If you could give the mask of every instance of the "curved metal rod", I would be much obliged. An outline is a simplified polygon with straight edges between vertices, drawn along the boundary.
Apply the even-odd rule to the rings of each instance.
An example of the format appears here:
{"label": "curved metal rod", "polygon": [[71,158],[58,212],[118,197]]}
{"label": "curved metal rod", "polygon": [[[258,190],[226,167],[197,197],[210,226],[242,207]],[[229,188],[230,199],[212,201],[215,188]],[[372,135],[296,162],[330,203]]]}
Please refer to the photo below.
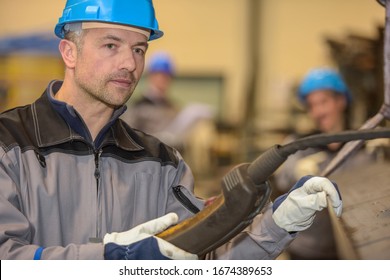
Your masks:
{"label": "curved metal rod", "polygon": [[[385,24],[384,49],[384,102],[378,113],[372,118],[367,121],[360,129],[370,129],[374,128],[379,125],[380,122],[385,119],[390,121],[390,9],[387,4],[388,0],[382,0],[380,4],[385,4],[386,11]],[[349,142],[340,150],[333,160],[329,163],[321,174],[323,176],[328,176],[340,166],[351,155],[363,145],[364,141],[359,139],[358,141]]]}
{"label": "curved metal rod", "polygon": [[[365,129],[372,129],[379,125],[380,122],[385,119],[390,121],[390,45],[390,9],[387,4],[387,0],[378,0],[386,9],[385,27],[384,46],[384,102],[378,113],[375,116],[364,123],[360,130]],[[336,238],[337,248],[342,259],[359,259],[358,254],[353,245],[351,239],[347,237],[346,233],[342,228],[335,214],[328,207],[328,211],[332,225],[332,229],[334,233],[339,238]],[[362,146],[364,142],[363,140],[359,140],[346,143],[343,147],[323,171],[321,175],[323,176],[327,176],[334,172],[345,160]]]}
{"label": "curved metal rod", "polygon": [[[364,144],[364,140],[355,140],[357,141],[352,141],[345,144],[343,147],[332,160],[325,168],[323,172],[322,170],[321,176],[328,176],[332,173],[343,163],[356,151]],[[379,112],[372,118],[367,121],[366,122],[359,130],[370,129],[377,127],[378,125],[385,117],[381,112]]]}

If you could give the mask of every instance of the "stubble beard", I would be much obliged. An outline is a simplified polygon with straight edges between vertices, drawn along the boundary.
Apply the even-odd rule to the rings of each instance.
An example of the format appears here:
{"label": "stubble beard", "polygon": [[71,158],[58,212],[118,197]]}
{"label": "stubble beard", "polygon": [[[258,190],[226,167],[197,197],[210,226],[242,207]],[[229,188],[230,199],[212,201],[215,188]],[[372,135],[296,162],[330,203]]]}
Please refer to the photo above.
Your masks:
{"label": "stubble beard", "polygon": [[[122,74],[113,74],[106,78],[101,78],[92,82],[86,82],[89,80],[81,78],[79,75],[76,75],[75,79],[78,86],[82,91],[92,99],[98,101],[107,105],[108,107],[117,108],[127,103],[134,91],[139,81],[130,73],[130,77]],[[114,85],[110,83],[113,79],[119,79],[117,78],[130,79],[131,83],[128,89],[123,88],[119,88]]]}

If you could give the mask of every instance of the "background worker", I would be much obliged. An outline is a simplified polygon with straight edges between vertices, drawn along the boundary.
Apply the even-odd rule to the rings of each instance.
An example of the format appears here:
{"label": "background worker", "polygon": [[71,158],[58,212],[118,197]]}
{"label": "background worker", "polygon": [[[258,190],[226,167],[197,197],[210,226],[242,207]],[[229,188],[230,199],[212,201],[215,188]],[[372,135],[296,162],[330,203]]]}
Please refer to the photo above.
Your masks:
{"label": "background worker", "polygon": [[[0,259],[198,259],[197,255],[187,252],[154,235],[191,216],[204,207],[204,202],[193,195],[194,182],[191,171],[178,152],[157,139],[138,130],[134,130],[119,118],[122,113],[142,74],[148,42],[161,37],[151,0],[130,1],[126,0],[68,0],[54,32],[60,38],[59,49],[65,65],[64,81],[52,80],[41,97],[32,104],[12,109],[0,115]],[[288,245],[298,232],[307,229],[318,210],[328,206],[326,199],[327,195],[337,216],[341,215],[342,203],[336,185],[323,177],[305,177],[298,181],[290,193],[279,198],[275,204],[269,203],[248,228],[230,241],[209,254],[208,258],[251,259],[273,259]]]}
{"label": "background worker", "polygon": [[[320,133],[336,133],[350,128],[349,125],[349,112],[352,102],[352,95],[348,87],[339,73],[334,69],[327,67],[321,67],[310,70],[301,81],[298,90],[298,98],[307,111],[308,115],[314,124],[314,130],[310,133],[306,135],[291,135],[286,139],[286,143],[308,135]],[[289,189],[288,185],[304,174],[318,175],[333,158],[341,148],[342,144],[338,143],[334,143],[321,147],[311,148],[298,152],[288,158],[275,175],[276,187],[279,192],[287,192]],[[288,249],[291,259],[338,259],[337,252],[330,221],[326,210],[318,214],[312,227],[298,236]],[[374,160],[373,156],[365,151],[361,150],[339,168],[336,172],[341,172],[344,170],[358,165],[367,164]]]}
{"label": "background worker", "polygon": [[146,88],[139,99],[130,105],[131,107],[123,114],[122,118],[132,126],[147,133],[155,135],[164,131],[175,118],[179,112],[180,108],[172,101],[170,96],[169,96],[171,84],[175,74],[174,63],[170,55],[165,52],[157,52],[151,56],[146,71]]}
{"label": "background worker", "polygon": [[214,113],[206,104],[192,103],[183,108],[178,105],[172,98],[171,93],[171,87],[176,77],[175,64],[173,59],[169,53],[164,51],[159,51],[152,54],[148,62],[145,76],[146,82],[145,89],[141,92],[141,97],[134,102],[129,102],[129,107],[121,117],[125,121],[132,127],[157,137],[165,143],[176,148],[184,154],[187,144],[193,144],[189,136],[196,127],[202,121],[214,122]]}

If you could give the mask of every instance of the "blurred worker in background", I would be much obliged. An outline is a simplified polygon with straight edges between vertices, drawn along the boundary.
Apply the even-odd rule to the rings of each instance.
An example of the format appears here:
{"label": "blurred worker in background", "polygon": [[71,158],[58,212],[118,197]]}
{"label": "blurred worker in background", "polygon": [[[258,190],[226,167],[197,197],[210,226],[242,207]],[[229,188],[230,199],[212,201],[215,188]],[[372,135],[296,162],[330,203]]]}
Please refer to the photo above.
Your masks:
{"label": "blurred worker in background", "polygon": [[146,88],[142,93],[141,98],[130,104],[127,110],[121,118],[134,128],[155,136],[165,143],[177,149],[184,154],[186,144],[190,141],[188,137],[191,133],[191,131],[200,121],[205,120],[214,121],[214,112],[205,104],[192,103],[182,108],[175,103],[170,95],[172,83],[176,76],[175,65],[174,60],[168,52],[163,51],[159,51],[151,55],[146,71]]}
{"label": "blurred worker in background", "polygon": [[[298,89],[298,99],[306,109],[308,115],[315,125],[315,130],[306,135],[292,135],[288,136],[285,142],[287,143],[302,137],[320,133],[336,133],[350,128],[348,120],[352,102],[352,95],[348,87],[341,76],[336,70],[326,67],[311,69],[302,80]],[[304,174],[318,175],[334,157],[343,145],[340,143],[333,143],[322,147],[310,148],[291,155],[274,176],[277,190],[283,193],[289,190],[288,185],[294,182]],[[292,243],[288,250],[292,259],[338,259],[334,238],[330,222],[327,211],[323,211],[317,215],[312,227],[308,230],[300,234]],[[341,172],[347,168],[372,162],[374,157],[362,149],[351,158],[339,168],[336,172]]]}
{"label": "blurred worker in background", "polygon": [[176,77],[175,63],[171,55],[165,51],[157,51],[151,55],[147,65],[145,78],[146,82],[145,88],[142,92],[141,97],[133,102],[128,102],[128,108],[121,118],[125,121],[133,128],[138,129],[146,133],[153,135],[166,144],[173,147],[179,151],[190,165],[194,174],[200,176],[208,174],[215,169],[212,150],[213,150],[216,137],[215,119],[214,112],[208,105],[195,102],[188,102],[188,105],[181,107],[175,102],[171,95],[171,88]]}
{"label": "blurred worker in background", "polygon": [[146,88],[142,93],[141,98],[134,103],[121,117],[134,128],[141,130],[147,133],[156,135],[164,131],[175,118],[179,111],[179,109],[169,96],[171,84],[175,74],[174,64],[170,55],[165,52],[157,52],[150,58],[148,66],[146,70]]}
{"label": "blurred worker in background", "polygon": [[[187,252],[156,236],[161,231],[192,216],[204,207],[204,201],[193,195],[194,181],[190,168],[184,161],[179,152],[154,137],[132,128],[118,117],[125,111],[125,104],[131,96],[143,72],[145,57],[149,42],[162,36],[155,15],[152,0],[68,0],[54,32],[60,38],[59,49],[65,65],[64,81],[54,80],[49,83],[42,96],[32,104],[12,109],[0,115],[0,259],[120,259],[124,260],[145,259],[198,259],[197,255]],[[297,182],[291,192],[266,205],[261,214],[255,217],[251,225],[230,241],[208,254],[206,258],[229,259],[275,259],[297,234],[310,226],[318,210],[327,207],[327,195],[337,216],[341,215],[342,203],[335,184],[323,177],[304,177]]]}

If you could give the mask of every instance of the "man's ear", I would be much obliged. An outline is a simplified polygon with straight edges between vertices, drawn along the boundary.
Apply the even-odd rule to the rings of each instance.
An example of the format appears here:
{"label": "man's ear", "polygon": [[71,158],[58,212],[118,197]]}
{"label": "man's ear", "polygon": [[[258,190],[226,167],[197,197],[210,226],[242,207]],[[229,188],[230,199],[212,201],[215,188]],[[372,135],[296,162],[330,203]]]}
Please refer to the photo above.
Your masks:
{"label": "man's ear", "polygon": [[59,50],[63,59],[64,62],[67,68],[74,68],[77,60],[77,49],[76,45],[72,42],[68,40],[64,39],[62,39],[59,44]]}

